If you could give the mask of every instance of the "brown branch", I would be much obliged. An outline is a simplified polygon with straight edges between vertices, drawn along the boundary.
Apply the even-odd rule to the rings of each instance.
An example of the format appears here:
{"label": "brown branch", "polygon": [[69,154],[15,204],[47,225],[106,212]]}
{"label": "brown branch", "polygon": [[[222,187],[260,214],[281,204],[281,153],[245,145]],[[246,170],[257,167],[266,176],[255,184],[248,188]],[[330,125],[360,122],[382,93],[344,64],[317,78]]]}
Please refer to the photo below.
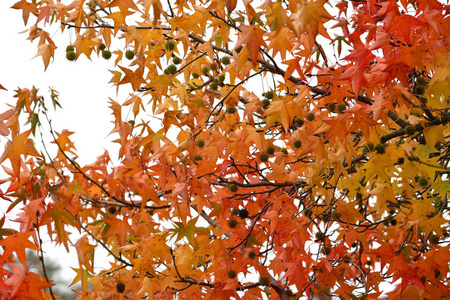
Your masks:
{"label": "brown branch", "polygon": [[[34,226],[36,230],[39,244],[39,260],[40,260],[42,265],[43,271],[44,276],[47,282],[51,284],[46,269],[44,259],[42,245],[42,240],[40,236],[39,226],[37,224],[33,223]],[[54,294],[51,286],[48,287],[48,288],[50,292],[51,296],[52,299],[55,300],[55,296]]]}
{"label": "brown branch", "polygon": [[74,219],[80,227],[81,228],[93,239],[99,244],[112,256],[118,261],[122,262],[125,266],[131,267],[135,266],[134,265],[124,260],[120,257],[115,254],[108,248],[106,244],[105,244],[94,236],[91,232],[88,231],[78,219],[78,218],[71,213],[68,209],[65,209]]}
{"label": "brown branch", "polygon": [[287,293],[286,289],[281,286],[275,279],[272,275],[267,272],[267,273],[270,277],[269,284],[270,282],[270,285],[278,295],[279,296],[281,300],[290,300],[290,298],[288,294]]}
{"label": "brown branch", "polygon": [[[127,201],[116,203],[118,202],[112,202],[104,200],[99,200],[91,199],[87,197],[83,196],[79,196],[79,198],[92,203],[97,203],[102,204],[106,206],[110,206],[129,207],[133,207],[140,208],[141,206],[142,201],[130,202],[125,202]],[[155,210],[162,209],[171,208],[171,205],[150,206],[148,205],[143,208]]]}

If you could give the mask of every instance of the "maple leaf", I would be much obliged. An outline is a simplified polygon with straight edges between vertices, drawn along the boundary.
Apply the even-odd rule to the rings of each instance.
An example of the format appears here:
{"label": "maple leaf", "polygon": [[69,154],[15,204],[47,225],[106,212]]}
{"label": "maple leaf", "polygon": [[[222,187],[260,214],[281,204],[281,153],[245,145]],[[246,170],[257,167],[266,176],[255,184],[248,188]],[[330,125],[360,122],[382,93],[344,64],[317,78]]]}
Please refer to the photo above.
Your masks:
{"label": "maple leaf", "polygon": [[40,56],[42,56],[42,59],[44,63],[45,68],[46,70],[50,62],[50,59],[54,57],[54,52],[56,48],[57,47],[53,44],[40,44],[38,52],[35,57]]}
{"label": "maple leaf", "polygon": [[124,10],[129,11],[127,10],[132,9],[138,11],[140,11],[134,2],[135,1],[129,0],[113,0],[113,1],[109,3],[108,7],[113,7],[117,6],[122,10]]}
{"label": "maple leaf", "polygon": [[176,241],[178,241],[184,237],[188,239],[189,243],[195,247],[196,247],[197,243],[195,238],[197,234],[202,234],[209,233],[209,230],[207,228],[197,227],[194,225],[197,223],[198,217],[191,220],[185,225],[181,222],[175,222],[175,227],[173,230],[174,235],[178,235]]}
{"label": "maple leaf", "polygon": [[25,248],[33,250],[39,251],[39,247],[33,243],[29,241],[29,238],[35,233],[31,232],[19,232],[18,234],[11,235],[0,241],[0,245],[5,247],[3,255],[6,258],[10,256],[14,252],[17,256],[20,262],[25,266],[27,265]]}
{"label": "maple leaf", "polygon": [[319,30],[322,34],[326,33],[322,24],[333,18],[326,10],[323,5],[328,1],[324,0],[318,0],[316,1],[303,1],[300,5],[300,7],[294,18],[294,24],[298,24],[300,34],[307,31],[311,33],[314,38],[319,32]]}
{"label": "maple leaf", "polygon": [[53,143],[57,144],[60,148],[62,152],[66,152],[70,153],[75,154],[73,150],[75,150],[75,148],[74,143],[68,138],[75,132],[71,132],[67,130],[63,130],[63,132],[61,133],[56,133],[56,134],[58,137]]}
{"label": "maple leaf", "polygon": [[158,0],[139,0],[140,3],[143,3],[143,7],[144,6],[147,13],[151,5],[153,8],[154,15],[153,24],[155,26],[160,18],[161,14],[166,15],[166,13],[163,8],[161,2]]}
{"label": "maple leaf", "polygon": [[4,136],[5,136],[9,135],[10,131],[7,125],[5,125],[4,121],[6,120],[14,114],[15,112],[14,110],[10,110],[0,114],[0,134]]}
{"label": "maple leaf", "polygon": [[235,48],[237,48],[242,45],[246,45],[247,47],[249,56],[254,65],[256,61],[260,55],[259,54],[260,46],[267,47],[263,37],[265,32],[259,27],[255,25],[242,25],[238,27],[241,31],[241,34],[239,38],[236,43]]}
{"label": "maple leaf", "polygon": [[116,218],[105,219],[104,222],[110,226],[104,235],[106,237],[112,236],[113,235],[117,235],[119,243],[121,246],[125,245],[127,236],[130,234],[134,234],[134,230],[130,225],[127,217],[126,218],[125,216],[123,220]]}
{"label": "maple leaf", "polygon": [[33,15],[38,16],[39,11],[38,10],[35,3],[30,3],[25,0],[21,0],[13,5],[11,8],[16,9],[22,9],[22,16],[25,24],[26,26],[29,16],[30,13],[35,14]]}
{"label": "maple leaf", "polygon": [[73,45],[76,49],[76,57],[78,58],[82,53],[86,55],[86,57],[90,59],[90,55],[92,51],[94,46],[98,45],[98,42],[89,38],[85,37],[81,35],[77,35],[77,38]]}
{"label": "maple leaf", "polygon": [[14,264],[9,264],[14,274],[4,282],[12,288],[10,295],[10,300],[16,299],[18,300],[27,299],[46,300],[48,295],[44,295],[44,289],[52,286],[55,284],[50,283],[43,277],[33,272],[26,270],[22,267]]}
{"label": "maple leaf", "polygon": [[289,39],[288,30],[287,28],[283,28],[278,32],[272,32],[268,34],[268,39],[269,37],[270,42],[268,46],[268,49],[273,49],[273,56],[275,57],[277,53],[281,53],[279,54],[284,62],[286,55],[287,52],[290,52],[294,45],[293,44]]}
{"label": "maple leaf", "polygon": [[126,24],[126,18],[129,14],[130,15],[134,13],[128,10],[121,10],[109,14],[104,18],[107,18],[112,19],[114,22],[114,32],[117,33],[117,32],[120,28]]}
{"label": "maple leaf", "polygon": [[40,156],[39,152],[35,149],[34,144],[32,140],[27,138],[31,134],[31,129],[25,132],[24,132],[13,138],[12,142],[8,141],[5,150],[3,154],[0,158],[0,163],[4,161],[7,157],[10,161],[15,175],[18,179],[20,176],[20,166],[22,160],[20,156],[23,155]]}
{"label": "maple leaf", "polygon": [[130,83],[133,89],[133,90],[137,90],[140,86],[142,84],[146,82],[142,77],[143,73],[143,69],[141,68],[136,69],[135,73],[130,69],[129,69],[119,66],[119,67],[125,74],[125,76],[119,81],[118,85],[128,83]]}

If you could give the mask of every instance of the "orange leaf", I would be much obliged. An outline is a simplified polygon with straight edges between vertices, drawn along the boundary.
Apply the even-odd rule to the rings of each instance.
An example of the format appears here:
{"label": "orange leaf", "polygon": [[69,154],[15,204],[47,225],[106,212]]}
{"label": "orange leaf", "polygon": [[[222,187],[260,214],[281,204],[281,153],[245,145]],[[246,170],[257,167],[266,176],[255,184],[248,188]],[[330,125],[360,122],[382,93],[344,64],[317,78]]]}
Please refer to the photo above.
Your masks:
{"label": "orange leaf", "polygon": [[130,83],[132,86],[133,90],[137,90],[140,86],[142,84],[146,82],[142,77],[143,73],[143,68],[138,68],[135,73],[130,69],[129,69],[119,66],[119,67],[125,74],[124,78],[117,84],[121,85],[120,84]]}
{"label": "orange leaf", "polygon": [[294,21],[298,23],[299,27],[301,33],[308,31],[315,37],[319,32],[321,33],[326,32],[322,24],[333,18],[324,8],[324,4],[328,1],[324,0],[319,0],[317,1],[303,1],[300,5],[300,7],[296,15]]}
{"label": "orange leaf", "polygon": [[247,46],[249,54],[251,60],[255,65],[259,55],[259,51],[261,46],[267,47],[267,46],[263,38],[264,32],[261,28],[253,25],[241,25],[239,28],[242,32],[236,44],[235,48],[236,48],[244,44]]}
{"label": "orange leaf", "polygon": [[44,289],[52,286],[53,284],[49,283],[45,278],[37,274],[24,269],[23,267],[13,264],[9,264],[13,272],[13,274],[5,283],[12,288],[9,300],[20,300],[25,299],[42,300],[49,299],[45,295]]}
{"label": "orange leaf", "polygon": [[9,117],[15,113],[15,111],[14,110],[10,110],[1,114],[0,115],[0,134],[4,136],[5,136],[9,135],[10,131],[7,125],[4,124],[4,121],[8,119]]}
{"label": "orange leaf", "polygon": [[11,8],[16,9],[21,9],[23,10],[22,14],[25,25],[26,25],[29,17],[30,12],[36,16],[37,16],[39,12],[37,8],[35,3],[29,3],[26,1],[25,0],[21,0],[13,5]]}
{"label": "orange leaf", "polygon": [[229,16],[231,14],[236,7],[237,3],[237,0],[226,0],[226,4]]}
{"label": "orange leaf", "polygon": [[104,237],[108,237],[117,234],[119,243],[121,246],[125,245],[128,234],[135,234],[133,228],[129,225],[127,216],[123,218],[125,219],[123,220],[113,217],[114,218],[104,220],[104,222],[110,225],[111,226],[107,231],[104,236]]}
{"label": "orange leaf", "polygon": [[35,149],[34,144],[32,140],[27,138],[31,134],[31,129],[22,133],[14,138],[12,142],[8,141],[5,151],[0,159],[0,163],[4,161],[7,157],[10,161],[15,175],[19,179],[20,171],[21,159],[20,155],[23,154],[23,155],[40,156],[39,152]]}
{"label": "orange leaf", "polygon": [[20,232],[16,234],[11,235],[0,241],[0,246],[4,246],[3,258],[7,258],[14,252],[15,252],[20,262],[25,266],[27,265],[26,254],[25,249],[28,248],[34,250],[39,251],[39,247],[33,243],[28,240],[33,234],[33,232]]}

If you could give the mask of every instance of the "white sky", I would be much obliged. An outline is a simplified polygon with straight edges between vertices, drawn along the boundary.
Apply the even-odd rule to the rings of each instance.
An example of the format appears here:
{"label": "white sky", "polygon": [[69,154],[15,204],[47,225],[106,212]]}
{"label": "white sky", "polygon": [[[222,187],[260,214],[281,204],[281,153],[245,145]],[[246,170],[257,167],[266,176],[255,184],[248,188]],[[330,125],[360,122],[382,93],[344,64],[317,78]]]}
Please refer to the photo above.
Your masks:
{"label": "white sky", "polygon": [[[113,75],[107,69],[114,69],[114,60],[107,61],[92,55],[92,62],[82,55],[76,62],[68,62],[65,57],[65,47],[71,43],[68,32],[58,33],[57,28],[49,32],[59,47],[55,53],[55,63],[50,63],[48,68],[44,73],[44,66],[41,57],[33,58],[37,52],[37,39],[33,44],[27,39],[28,33],[18,34],[26,29],[22,19],[22,14],[20,10],[9,9],[19,0],[0,0],[0,25],[2,36],[0,51],[0,84],[9,91],[0,90],[0,112],[6,111],[6,103],[15,104],[14,92],[18,87],[31,89],[33,85],[40,90],[40,95],[45,97],[54,130],[60,132],[65,129],[75,132],[72,136],[80,158],[80,164],[92,163],[95,158],[103,153],[108,148],[113,159],[117,152],[118,147],[110,142],[118,136],[107,136],[113,127],[111,111],[108,107],[108,96],[120,103],[124,101],[128,92],[122,92],[120,96],[116,97],[115,89],[108,83]],[[50,243],[48,238],[43,237],[44,243],[43,249],[50,257],[59,259],[63,268],[62,277],[70,283],[76,274],[69,268],[68,261],[72,267],[78,267],[75,251],[71,255],[67,254],[63,248],[59,249]],[[54,112],[49,95],[49,85],[60,93],[60,103],[63,108]],[[106,256],[97,250],[96,261],[96,266],[105,265],[105,261],[98,258]],[[4,214],[9,204],[0,199],[0,215]],[[0,153],[2,153],[6,141],[5,137],[0,136]],[[33,25],[35,20],[31,14],[27,26]],[[18,228],[13,222],[8,222],[6,226]],[[46,140],[46,145],[50,144],[51,138],[47,133]],[[6,176],[0,168],[0,178]],[[54,147],[51,155],[55,154],[56,149]],[[37,145],[38,149],[42,149],[42,145]],[[40,120],[45,124],[46,120]]]}
{"label": "white sky", "polygon": [[[83,163],[90,163],[98,156],[102,154],[105,148],[112,149],[107,141],[117,137],[107,137],[113,126],[109,123],[114,120],[108,107],[108,96],[122,103],[127,94],[122,94],[120,99],[116,98],[115,89],[108,83],[113,75],[107,69],[114,69],[113,59],[106,61],[93,55],[91,62],[83,55],[75,62],[68,62],[65,57],[65,47],[71,43],[67,28],[63,35],[56,30],[48,31],[59,47],[55,52],[54,64],[50,63],[48,69],[44,73],[44,65],[40,56],[33,59],[37,52],[37,38],[33,44],[27,39],[28,33],[18,34],[26,29],[23,23],[21,11],[9,9],[17,0],[1,0],[0,5],[0,25],[2,29],[2,46],[0,50],[0,82],[9,92],[0,91],[0,108],[5,108],[4,103],[14,103],[13,95],[15,89],[35,86],[40,89],[40,94],[48,99],[49,112],[52,117],[53,127],[58,133],[63,129],[74,131],[73,140],[75,140],[78,153]],[[60,93],[60,102],[63,108],[58,110],[54,114],[49,95],[49,85]],[[27,25],[33,25],[34,18],[31,14]]]}

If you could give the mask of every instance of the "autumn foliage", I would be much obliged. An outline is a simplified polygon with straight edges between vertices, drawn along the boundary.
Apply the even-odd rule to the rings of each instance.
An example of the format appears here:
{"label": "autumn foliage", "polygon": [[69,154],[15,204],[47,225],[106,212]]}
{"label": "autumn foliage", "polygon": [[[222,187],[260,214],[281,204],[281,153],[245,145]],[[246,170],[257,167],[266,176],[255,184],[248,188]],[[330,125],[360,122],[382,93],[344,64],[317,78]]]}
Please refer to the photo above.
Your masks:
{"label": "autumn foliage", "polygon": [[[58,93],[52,89],[50,97],[43,97],[37,88],[18,88],[11,109],[0,114],[0,132],[6,144],[0,162],[8,175],[1,179],[1,198],[12,207],[22,207],[19,216],[5,215],[1,220],[0,299],[47,299],[55,297],[45,273],[33,274],[26,264],[26,248],[42,253],[42,239],[50,239],[64,248],[75,247],[79,262],[72,266],[74,282],[82,282],[79,299],[287,299],[319,295],[349,299],[450,299],[449,161],[450,157],[450,6],[435,0],[275,1],[226,0],[202,1],[128,0],[19,1],[12,8],[22,11],[29,41],[38,41],[38,53],[46,68],[67,58],[71,61],[111,59],[114,63],[109,80],[118,90],[128,85],[134,92],[126,99],[109,100],[114,121],[111,131],[120,147],[119,153],[105,153],[89,165],[79,165],[71,131],[50,127],[53,139],[41,144],[38,132],[50,126],[45,113],[53,105],[60,110]],[[56,45],[46,28],[51,25],[72,36],[72,45]],[[97,248],[106,248],[111,267],[103,271],[93,267]],[[5,218],[18,221],[17,231],[8,227]],[[55,55],[55,48],[66,49],[66,57]]]}

